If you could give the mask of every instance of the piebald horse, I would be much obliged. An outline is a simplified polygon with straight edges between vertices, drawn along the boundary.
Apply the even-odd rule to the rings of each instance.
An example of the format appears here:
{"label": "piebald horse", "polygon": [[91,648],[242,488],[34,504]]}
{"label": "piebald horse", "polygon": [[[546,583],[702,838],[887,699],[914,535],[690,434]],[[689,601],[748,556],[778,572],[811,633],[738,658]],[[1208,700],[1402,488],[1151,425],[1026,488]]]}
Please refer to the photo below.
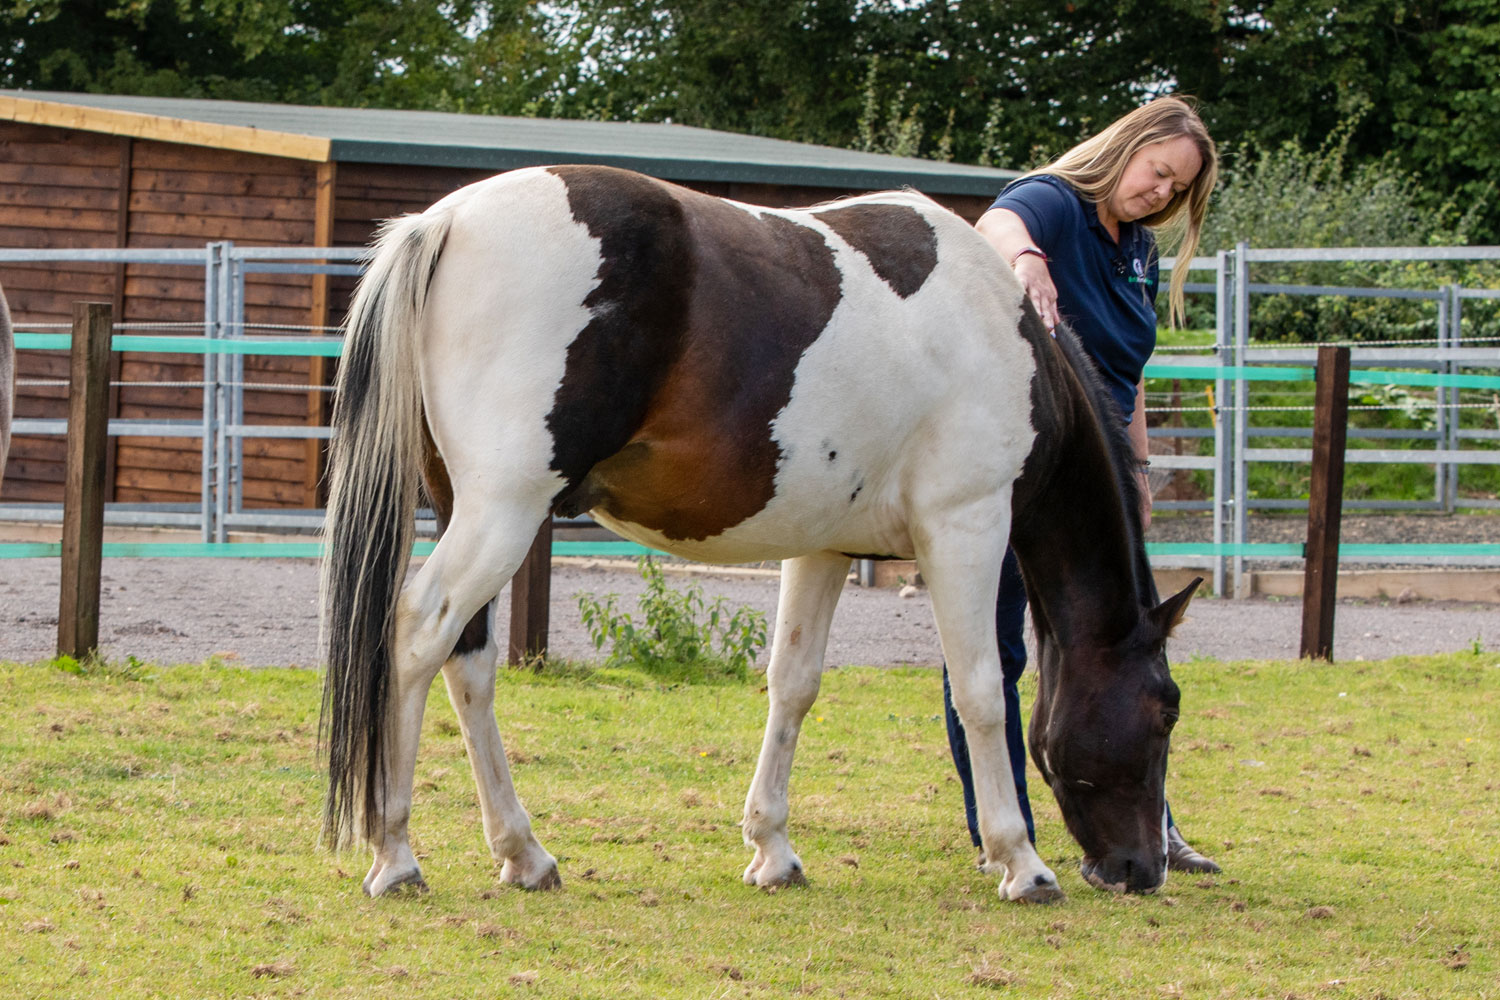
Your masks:
{"label": "piebald horse", "polygon": [[[327,664],[321,733],[330,771],[323,831],[335,847],[361,836],[375,855],[363,889],[372,896],[423,880],[407,836],[420,725],[430,685],[441,670],[468,748],[489,846],[507,883],[543,889],[560,885],[555,859],[538,842],[511,782],[494,711],[497,647],[490,604],[519,566],[545,516],[585,511],[624,537],[691,559],[714,562],[783,560],[768,679],[769,717],[741,828],[754,853],[743,881],[766,887],[805,879],[787,833],[789,772],[801,724],[818,692],[830,620],[853,556],[915,558],[927,583],[974,769],[984,870],[999,875],[1002,898],[1047,902],[1062,893],[1028,839],[1007,760],[994,610],[1002,556],[1012,536],[1031,591],[1043,678],[1031,736],[1035,756],[1085,854],[1085,874],[1093,884],[1149,892],[1165,878],[1164,781],[1168,736],[1179,706],[1162,647],[1193,589],[1158,605],[1140,536],[1128,446],[1071,334],[1047,335],[1012,274],[971,226],[910,190],[853,198],[808,209],[776,210],[735,203],[613,168],[570,166],[516,170],[456,191],[424,212],[385,224],[351,308],[336,400],[322,599]],[[442,533],[433,553],[403,587],[420,484],[425,484]]]}

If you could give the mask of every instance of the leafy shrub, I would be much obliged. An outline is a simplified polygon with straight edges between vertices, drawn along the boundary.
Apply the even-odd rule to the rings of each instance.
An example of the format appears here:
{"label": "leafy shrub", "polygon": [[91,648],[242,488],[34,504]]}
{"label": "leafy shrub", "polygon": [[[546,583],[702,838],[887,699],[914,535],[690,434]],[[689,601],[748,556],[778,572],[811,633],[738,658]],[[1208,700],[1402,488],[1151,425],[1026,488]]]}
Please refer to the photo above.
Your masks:
{"label": "leafy shrub", "polygon": [[136,682],[154,681],[155,675],[151,673],[146,664],[133,655],[128,655],[123,663],[109,661],[96,653],[91,653],[80,660],[70,655],[60,654],[48,662],[54,669],[82,678],[108,678]]}
{"label": "leafy shrub", "polygon": [[596,649],[611,645],[605,667],[633,667],[660,678],[683,681],[746,680],[758,653],[766,645],[767,629],[765,614],[744,606],[730,612],[723,596],[706,605],[701,586],[694,582],[681,592],[668,587],[661,567],[648,555],[637,562],[647,588],[638,601],[643,622],[618,609],[618,594],[608,594],[601,602],[591,594],[576,595],[584,624]]}
{"label": "leafy shrub", "polygon": [[[1414,176],[1399,169],[1394,158],[1352,166],[1345,161],[1349,142],[1360,116],[1356,114],[1331,133],[1318,150],[1309,152],[1291,143],[1272,149],[1231,148],[1207,217],[1199,253],[1207,256],[1245,239],[1253,248],[1292,247],[1303,248],[1468,245],[1479,232],[1481,204],[1464,211],[1451,202],[1436,205]],[[1432,301],[1326,296],[1256,294],[1251,301],[1251,336],[1256,342],[1298,342],[1426,340],[1436,339],[1436,310]],[[1326,262],[1254,265],[1252,282],[1431,290],[1453,282],[1471,287],[1500,287],[1500,268],[1492,262]],[[1500,313],[1491,302],[1465,303],[1466,337],[1495,336],[1500,328]],[[1212,299],[1205,296],[1190,305],[1189,325],[1213,326]]]}

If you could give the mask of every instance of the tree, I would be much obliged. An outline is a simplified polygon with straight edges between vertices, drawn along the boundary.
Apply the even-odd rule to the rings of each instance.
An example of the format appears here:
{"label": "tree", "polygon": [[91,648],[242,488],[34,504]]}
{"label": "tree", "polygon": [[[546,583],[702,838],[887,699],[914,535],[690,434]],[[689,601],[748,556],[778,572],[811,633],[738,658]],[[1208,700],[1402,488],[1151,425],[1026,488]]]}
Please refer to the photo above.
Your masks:
{"label": "tree", "polygon": [[1316,151],[1340,123],[1361,112],[1347,151],[1352,162],[1374,162],[1391,153],[1433,193],[1433,204],[1455,197],[1485,206],[1481,238],[1500,239],[1500,210],[1490,188],[1500,157],[1500,0],[947,0],[551,0],[451,0],[439,4],[389,0],[0,0],[0,86],[66,89],[679,123],[798,140],[1014,166],[1029,166],[1075,143],[1152,95],[1180,91],[1199,96],[1211,131],[1228,151],[1277,148],[1287,142]]}

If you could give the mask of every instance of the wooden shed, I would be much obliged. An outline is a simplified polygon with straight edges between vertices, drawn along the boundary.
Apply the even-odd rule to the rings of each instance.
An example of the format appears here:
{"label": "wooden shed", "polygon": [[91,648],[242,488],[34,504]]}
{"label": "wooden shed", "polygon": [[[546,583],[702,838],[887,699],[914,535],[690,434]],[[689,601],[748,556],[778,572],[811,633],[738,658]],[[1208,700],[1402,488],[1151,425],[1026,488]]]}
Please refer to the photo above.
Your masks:
{"label": "wooden shed", "polygon": [[[219,240],[243,246],[363,246],[381,219],[423,208],[460,186],[504,170],[539,164],[600,163],[626,167],[718,195],[770,206],[808,204],[863,191],[911,185],[973,221],[1015,172],[842,150],[673,125],[573,121],[104,95],[0,91],[0,249],[199,248]],[[75,300],[112,301],[117,321],[160,332],[200,333],[205,304],[202,270],[161,264],[53,262],[0,262],[0,278],[19,329],[68,322]],[[110,447],[109,499],[122,503],[193,504],[200,498],[201,441],[192,438],[114,437]],[[112,413],[126,419],[195,419],[201,412],[201,356],[117,354]],[[246,324],[315,330],[339,323],[353,279],[267,273],[246,279]],[[243,490],[245,507],[318,507],[319,443],[287,438],[250,438],[245,443]],[[20,434],[15,441],[0,501],[49,504],[61,500],[64,446],[58,437]],[[259,424],[326,423],[327,393],[304,389],[246,391],[246,421]],[[303,387],[327,384],[330,366],[321,358],[250,358],[245,381]],[[17,417],[64,417],[64,387],[24,384],[18,392]],[[30,383],[67,378],[63,352],[21,351],[17,375]]]}

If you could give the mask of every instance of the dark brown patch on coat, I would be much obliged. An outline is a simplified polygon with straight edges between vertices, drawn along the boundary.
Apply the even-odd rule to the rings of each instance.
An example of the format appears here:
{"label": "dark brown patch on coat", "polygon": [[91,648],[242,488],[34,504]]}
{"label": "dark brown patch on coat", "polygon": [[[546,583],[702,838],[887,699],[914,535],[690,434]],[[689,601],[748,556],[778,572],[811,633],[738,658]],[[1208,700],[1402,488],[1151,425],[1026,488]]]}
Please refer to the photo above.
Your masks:
{"label": "dark brown patch on coat", "polygon": [[668,185],[628,171],[597,167],[558,167],[551,171],[565,182],[571,213],[601,244],[598,284],[584,301],[594,317],[568,348],[565,375],[546,421],[554,442],[551,468],[563,475],[568,483],[559,500],[560,507],[598,462],[623,448],[640,425],[654,396],[680,353],[687,324],[687,293],[693,279],[693,262],[681,205]]}
{"label": "dark brown patch on coat", "polygon": [[869,261],[874,271],[902,298],[908,298],[922,287],[937,265],[937,236],[930,223],[915,209],[905,206],[870,204],[855,204],[816,211],[816,215]]}
{"label": "dark brown patch on coat", "polygon": [[[454,500],[451,478],[431,436],[424,412],[423,427],[424,446],[423,453],[423,477],[425,489],[436,519],[439,538],[445,532],[452,515]],[[466,625],[450,655],[462,655],[482,649],[488,642],[492,601],[478,611]],[[448,607],[445,599],[444,613]]]}
{"label": "dark brown patch on coat", "polygon": [[[770,422],[788,402],[799,358],[825,327],[842,293],[831,250],[819,232],[778,216],[757,217],[715,198],[608,168],[564,168],[556,171],[567,183],[573,215],[603,240],[602,284],[588,299],[597,317],[570,348],[564,382],[549,422],[555,437],[573,428],[589,441],[589,455],[612,444],[558,503],[574,509],[600,508],[610,516],[656,530],[672,540],[698,540],[717,535],[761,511],[774,494],[774,478],[783,453],[771,436]],[[625,440],[622,430],[644,386],[651,394]],[[575,454],[579,446],[558,439],[554,454]],[[624,405],[606,388],[613,385],[629,385]],[[636,299],[672,305],[632,308]],[[596,325],[607,326],[608,336],[592,335]],[[637,249],[646,242],[656,249],[649,254]],[[612,368],[606,379],[592,369]]]}

